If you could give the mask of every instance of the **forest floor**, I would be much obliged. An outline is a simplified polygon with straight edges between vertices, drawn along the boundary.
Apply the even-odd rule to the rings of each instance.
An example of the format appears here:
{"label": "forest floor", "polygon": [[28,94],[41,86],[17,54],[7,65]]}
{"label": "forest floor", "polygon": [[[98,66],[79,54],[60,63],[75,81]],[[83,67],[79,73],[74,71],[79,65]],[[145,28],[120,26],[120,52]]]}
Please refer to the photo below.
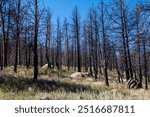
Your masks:
{"label": "forest floor", "polygon": [[[105,100],[109,99],[114,100],[120,100],[124,99],[125,100],[129,99],[133,100],[146,99],[150,99],[150,90],[138,89],[128,89],[126,85],[114,82],[110,81],[110,85],[109,87],[105,86],[103,77],[101,78],[97,81],[92,80],[92,78],[79,78],[75,79],[69,78],[69,75],[74,72],[72,71],[68,72],[65,68],[61,72],[56,70],[44,70],[40,68],[39,69],[39,75],[38,80],[37,82],[33,81],[33,69],[31,68],[27,70],[25,67],[18,67],[18,71],[17,74],[13,72],[13,67],[10,67],[6,68],[2,71],[0,71],[0,99],[3,100],[44,100],[42,99],[51,100],[82,100],[100,100],[104,99]],[[110,71],[109,75],[112,79],[115,77],[115,73]]]}

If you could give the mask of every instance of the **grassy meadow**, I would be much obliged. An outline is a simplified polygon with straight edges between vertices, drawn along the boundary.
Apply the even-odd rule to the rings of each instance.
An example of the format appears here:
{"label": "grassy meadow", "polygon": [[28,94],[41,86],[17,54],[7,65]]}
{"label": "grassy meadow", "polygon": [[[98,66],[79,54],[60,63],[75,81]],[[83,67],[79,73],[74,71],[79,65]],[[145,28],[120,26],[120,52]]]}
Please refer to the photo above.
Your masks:
{"label": "grassy meadow", "polygon": [[11,66],[6,68],[2,71],[0,71],[0,99],[3,100],[81,100],[103,100],[121,100],[125,100],[129,99],[133,100],[146,99],[150,99],[150,90],[138,89],[128,89],[126,85],[127,84],[121,84],[117,83],[113,80],[116,76],[115,71],[109,72],[110,81],[110,85],[109,87],[105,86],[104,81],[102,77],[98,79],[98,81],[93,80],[92,78],[79,78],[73,79],[68,76],[74,72],[73,70],[68,72],[64,67],[61,71],[43,69],[39,68],[39,75],[38,79],[39,79],[37,82],[33,81],[33,68],[29,68],[28,71],[25,67],[19,66],[18,68],[18,72],[16,73],[13,72],[13,66],[12,68]]}

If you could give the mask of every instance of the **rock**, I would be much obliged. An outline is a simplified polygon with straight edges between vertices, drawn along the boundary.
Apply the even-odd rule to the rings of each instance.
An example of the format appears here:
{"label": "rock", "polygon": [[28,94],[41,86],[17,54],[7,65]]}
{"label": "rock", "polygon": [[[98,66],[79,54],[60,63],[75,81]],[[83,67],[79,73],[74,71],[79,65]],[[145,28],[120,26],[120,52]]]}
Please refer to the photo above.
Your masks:
{"label": "rock", "polygon": [[16,75],[14,75],[14,78],[18,78],[18,76]]}
{"label": "rock", "polygon": [[84,73],[80,72],[77,72],[73,73],[69,76],[72,78],[76,79],[77,78],[82,78],[80,77],[87,78],[89,75],[88,71],[86,74],[86,72]]}
{"label": "rock", "polygon": [[47,69],[48,68],[48,64],[44,64],[46,65],[42,66],[42,69]]}
{"label": "rock", "polygon": [[54,68],[54,71],[57,72],[58,70]]}
{"label": "rock", "polygon": [[28,91],[31,92],[33,91],[32,87],[28,87]]}
{"label": "rock", "polygon": [[76,79],[81,77],[82,76],[81,72],[74,72],[76,73],[72,73],[70,76],[71,78]]}
{"label": "rock", "polygon": [[86,81],[92,82],[94,80],[91,78],[87,78]]}
{"label": "rock", "polygon": [[87,73],[82,73],[82,77],[88,77],[89,75],[88,71]]}

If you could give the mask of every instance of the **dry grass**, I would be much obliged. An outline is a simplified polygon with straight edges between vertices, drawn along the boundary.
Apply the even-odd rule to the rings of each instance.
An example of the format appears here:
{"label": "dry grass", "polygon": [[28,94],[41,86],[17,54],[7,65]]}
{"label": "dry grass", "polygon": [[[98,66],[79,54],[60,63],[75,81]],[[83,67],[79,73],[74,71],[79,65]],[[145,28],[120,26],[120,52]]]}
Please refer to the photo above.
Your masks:
{"label": "dry grass", "polygon": [[[96,82],[90,78],[85,78],[71,79],[66,76],[69,76],[73,71],[73,70],[69,72],[64,68],[65,69],[61,71],[51,70],[41,70],[39,67],[39,80],[36,82],[33,81],[33,72],[32,68],[28,69],[28,70],[24,67],[19,66],[21,67],[18,68],[18,73],[17,74],[13,72],[13,67],[10,67],[6,68],[2,71],[0,71],[0,99],[27,99],[31,100],[40,99],[51,99],[49,100],[58,99],[62,99],[66,100],[67,99],[71,100],[72,99],[76,100],[81,99],[85,99],[89,100],[94,99],[100,100],[102,99],[107,100],[107,99],[111,100],[122,99],[126,100],[127,99],[135,100],[142,99],[150,99],[150,90],[146,91],[143,89],[136,90],[134,89],[130,90],[127,88],[125,84],[110,83],[109,87],[105,86],[103,79],[101,79]],[[109,75],[110,77],[115,78],[115,73],[113,70]]]}
{"label": "dry grass", "polygon": [[0,75],[4,75],[2,74],[7,75],[5,74],[15,76],[19,77],[17,76],[22,77],[29,77],[33,76],[33,68],[26,69],[26,67],[22,66],[18,66],[17,73],[18,74],[15,73],[13,69],[15,68],[13,66],[9,66],[9,67],[3,69],[3,71],[0,71]]}

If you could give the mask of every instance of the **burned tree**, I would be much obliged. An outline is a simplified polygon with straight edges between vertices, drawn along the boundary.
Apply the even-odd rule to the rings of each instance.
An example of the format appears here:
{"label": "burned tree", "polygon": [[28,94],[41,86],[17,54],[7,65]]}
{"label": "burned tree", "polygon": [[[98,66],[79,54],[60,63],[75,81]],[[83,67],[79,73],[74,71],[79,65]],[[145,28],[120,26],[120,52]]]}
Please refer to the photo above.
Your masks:
{"label": "burned tree", "polygon": [[50,59],[51,53],[51,49],[50,48],[51,42],[52,38],[51,40],[52,36],[52,27],[51,18],[52,16],[50,12],[51,11],[47,11],[46,20],[46,39],[45,43],[46,53],[46,57],[49,69],[50,67],[51,69],[51,57]]}
{"label": "burned tree", "polygon": [[73,33],[74,37],[75,41],[76,41],[76,45],[75,45],[77,48],[77,62],[78,72],[81,72],[81,56],[80,41],[80,19],[78,18],[80,18],[79,14],[78,9],[76,6],[73,11],[73,19],[72,17],[73,21],[73,31],[74,35]]}
{"label": "burned tree", "polygon": [[106,60],[108,60],[107,56],[107,52],[106,47],[107,39],[105,29],[104,15],[104,5],[103,0],[101,2],[101,18],[102,32],[103,48],[103,53],[104,67],[104,73],[105,83],[108,87],[109,86],[108,75],[108,70],[107,72],[108,65],[108,61]]}
{"label": "burned tree", "polygon": [[61,69],[62,65],[62,36],[61,27],[60,20],[58,17],[57,22],[57,31],[56,44],[56,65],[58,69]]}
{"label": "burned tree", "polygon": [[14,71],[17,72],[18,56],[18,50],[19,46],[18,48],[19,43],[20,33],[20,22],[21,8],[21,0],[18,0],[17,4],[17,8],[16,21],[16,37],[15,50],[15,60]]}
{"label": "burned tree", "polygon": [[69,38],[69,24],[67,20],[67,18],[65,18],[63,28],[64,31],[63,34],[64,32],[63,36],[65,41],[65,45],[66,55],[65,53],[66,57],[66,61],[68,61],[66,63],[68,71],[70,70],[70,51]]}
{"label": "burned tree", "polygon": [[37,46],[38,32],[38,1],[36,0],[34,0],[34,80],[37,80],[38,76],[38,57]]}

